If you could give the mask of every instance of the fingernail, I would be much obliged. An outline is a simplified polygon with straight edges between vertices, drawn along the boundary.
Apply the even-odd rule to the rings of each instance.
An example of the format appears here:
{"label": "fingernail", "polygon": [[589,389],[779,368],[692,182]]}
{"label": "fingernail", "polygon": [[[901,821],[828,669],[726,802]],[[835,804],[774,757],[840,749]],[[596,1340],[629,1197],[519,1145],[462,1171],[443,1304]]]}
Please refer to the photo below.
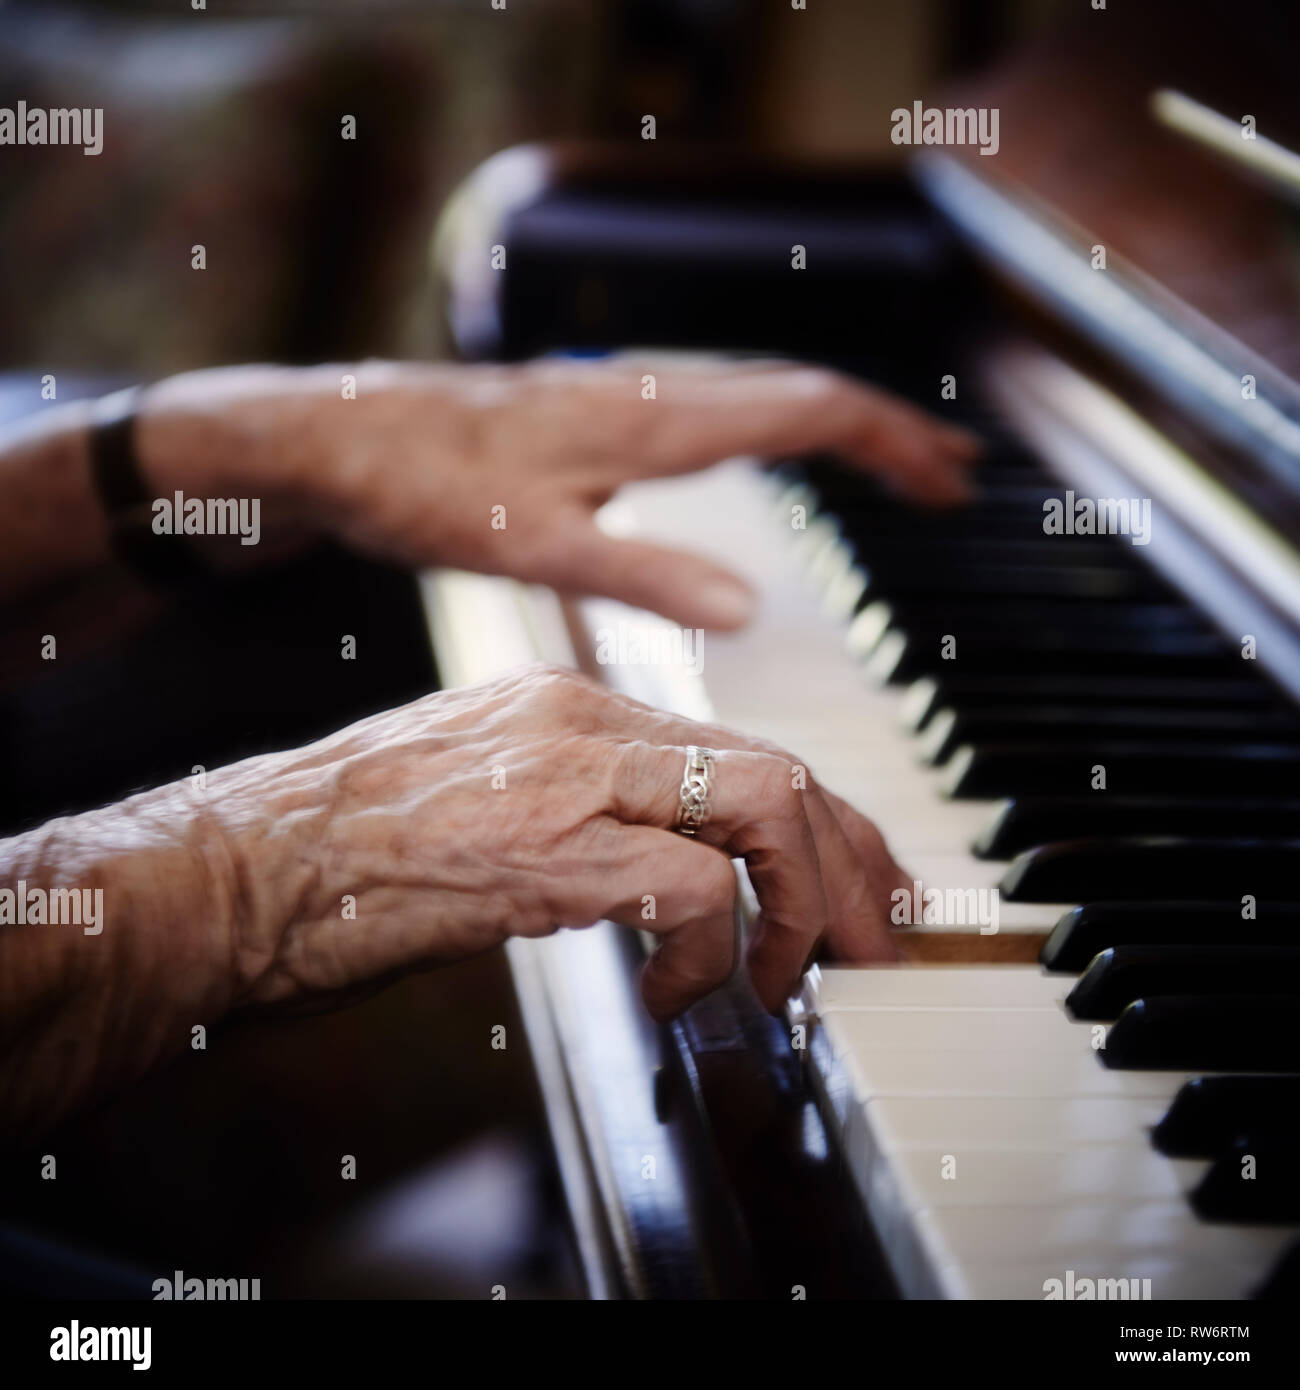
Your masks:
{"label": "fingernail", "polygon": [[755,595],[745,586],[737,582],[719,579],[707,582],[697,594],[697,598],[702,608],[710,614],[710,623],[722,627],[739,627],[751,621],[756,609]]}

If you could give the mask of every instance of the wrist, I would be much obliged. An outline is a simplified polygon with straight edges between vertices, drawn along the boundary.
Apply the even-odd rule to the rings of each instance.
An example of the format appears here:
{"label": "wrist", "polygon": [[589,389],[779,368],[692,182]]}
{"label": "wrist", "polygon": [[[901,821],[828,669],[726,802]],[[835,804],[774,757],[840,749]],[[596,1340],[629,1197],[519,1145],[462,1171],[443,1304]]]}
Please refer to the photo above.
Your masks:
{"label": "wrist", "polygon": [[134,445],[138,469],[153,502],[155,524],[185,535],[216,569],[243,569],[270,553],[301,545],[312,475],[303,445],[303,425],[307,412],[301,372],[291,368],[261,366],[195,372],[163,380],[141,390],[136,403]]}
{"label": "wrist", "polygon": [[308,948],[302,944],[303,928],[324,916],[328,887],[322,861],[332,862],[336,856],[321,853],[330,833],[329,783],[318,776],[314,760],[300,752],[254,757],[207,775],[202,853],[213,877],[219,882],[226,907],[226,964],[230,1008],[276,1003],[295,996],[298,977],[311,974]]}

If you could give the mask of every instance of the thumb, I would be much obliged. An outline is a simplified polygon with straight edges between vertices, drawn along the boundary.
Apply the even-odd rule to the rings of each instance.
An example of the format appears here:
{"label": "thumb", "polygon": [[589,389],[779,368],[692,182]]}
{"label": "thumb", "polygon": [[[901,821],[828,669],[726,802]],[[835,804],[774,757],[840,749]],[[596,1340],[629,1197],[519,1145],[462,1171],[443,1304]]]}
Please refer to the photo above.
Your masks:
{"label": "thumb", "polygon": [[748,623],[756,608],[756,598],[750,586],[730,570],[690,553],[639,541],[607,535],[586,518],[564,533],[554,564],[547,566],[548,573],[539,577],[560,591],[575,594],[593,594],[614,598],[635,607],[650,609],[686,627],[733,629]]}

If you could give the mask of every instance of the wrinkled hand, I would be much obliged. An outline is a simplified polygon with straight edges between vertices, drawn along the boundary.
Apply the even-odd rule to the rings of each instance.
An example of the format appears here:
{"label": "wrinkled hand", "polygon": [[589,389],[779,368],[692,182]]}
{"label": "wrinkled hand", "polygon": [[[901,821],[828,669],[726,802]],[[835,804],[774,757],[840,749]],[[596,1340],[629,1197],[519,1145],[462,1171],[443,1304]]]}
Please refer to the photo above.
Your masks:
{"label": "wrinkled hand", "polygon": [[[646,358],[595,363],[546,361],[519,366],[437,366],[375,362],[352,368],[258,369],[196,374],[160,384],[149,398],[145,443],[174,415],[173,444],[158,439],[156,453],[192,458],[202,395],[232,391],[250,396],[240,413],[248,444],[228,466],[246,471],[241,485],[284,495],[270,515],[308,524],[378,556],[412,566],[448,565],[544,583],[566,594],[600,594],[658,611],[684,626],[736,627],[748,618],[752,599],[743,580],[703,558],[604,534],[593,513],[625,482],[693,471],[738,454],[774,458],[812,451],[831,451],[926,504],[951,504],[966,496],[965,469],[978,447],[971,438],[895,398],[825,369],[784,364]],[[340,398],[343,371],[356,376],[355,400]],[[654,399],[645,399],[647,375],[653,377]]]}
{"label": "wrinkled hand", "polygon": [[[221,828],[219,862],[231,865],[231,900],[242,904],[229,957],[236,962],[235,1003],[299,1005],[344,996],[403,971],[462,958],[518,935],[532,937],[605,919],[648,930],[661,939],[641,978],[646,1005],[657,1018],[671,1016],[725,981],[734,966],[732,855],[745,859],[761,908],[747,966],[763,1004],[778,1009],[822,940],[839,957],[862,961],[897,958],[887,926],[889,893],[910,884],[873,825],[816,783],[793,755],[759,741],[652,710],[570,672],[532,668],[477,687],[434,695],[370,718],[301,751],[253,759],[210,775],[206,801]],[[695,839],[674,832],[687,743],[717,749],[712,814]]]}
{"label": "wrinkled hand", "polygon": [[[625,481],[689,472],[741,453],[774,456],[824,449],[888,477],[920,501],[950,503],[963,497],[963,464],[972,456],[971,440],[894,398],[824,370],[775,364],[732,365],[706,359],[688,364],[615,361],[603,364],[544,362],[516,368],[460,368],[449,371],[376,364],[359,383],[359,400],[376,391],[380,398],[354,412],[349,430],[334,441],[349,457],[333,528],[360,546],[416,565],[438,562],[544,583],[563,593],[598,593],[654,610],[684,625],[735,627],[748,618],[751,602],[745,582],[705,559],[602,533],[592,515]],[[653,376],[655,397],[643,399],[645,376]]]}

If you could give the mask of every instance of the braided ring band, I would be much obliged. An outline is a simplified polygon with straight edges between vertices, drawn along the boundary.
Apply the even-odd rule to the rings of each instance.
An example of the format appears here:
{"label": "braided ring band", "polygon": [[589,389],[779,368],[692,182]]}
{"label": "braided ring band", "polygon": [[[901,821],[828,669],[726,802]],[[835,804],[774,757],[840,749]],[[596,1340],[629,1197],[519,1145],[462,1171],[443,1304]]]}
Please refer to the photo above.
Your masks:
{"label": "braided ring band", "polygon": [[690,745],[686,750],[686,763],[680,790],[680,806],[676,828],[682,835],[693,836],[707,820],[711,811],[710,798],[716,756],[713,750]]}

